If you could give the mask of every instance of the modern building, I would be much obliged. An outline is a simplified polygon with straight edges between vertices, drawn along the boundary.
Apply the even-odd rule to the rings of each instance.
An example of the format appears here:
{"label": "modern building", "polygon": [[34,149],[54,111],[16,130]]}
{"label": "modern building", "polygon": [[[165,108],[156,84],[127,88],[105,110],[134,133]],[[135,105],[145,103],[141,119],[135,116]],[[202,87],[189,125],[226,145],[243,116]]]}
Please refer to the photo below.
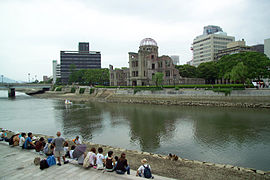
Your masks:
{"label": "modern building", "polygon": [[177,55],[173,55],[171,56],[170,56],[173,61],[173,64],[176,65],[180,64],[179,60],[179,56]]}
{"label": "modern building", "polygon": [[113,69],[113,65],[110,65],[110,86],[118,86],[123,85],[134,86],[155,85],[152,79],[156,72],[164,73],[163,81],[163,85],[168,85],[179,84],[180,80],[179,72],[174,66],[172,59],[168,56],[162,55],[164,56],[158,56],[158,47],[156,41],[150,38],[144,38],[140,43],[139,49],[138,53],[133,52],[129,52],[129,68],[119,69]]}
{"label": "modern building", "polygon": [[89,48],[89,43],[87,42],[80,42],[79,44],[78,51],[61,51],[60,54],[61,75],[61,80],[63,84],[67,84],[69,79],[70,74],[74,71],[80,70],[83,69],[100,69],[101,67],[101,53],[97,51],[90,51]]}
{"label": "modern building", "polygon": [[60,78],[61,78],[61,73],[60,64],[57,63],[57,60],[53,60],[53,84],[55,84],[57,79]]}
{"label": "modern building", "polygon": [[193,41],[192,47],[191,47],[193,51],[193,65],[197,67],[200,64],[206,62],[214,61],[215,57],[219,50],[227,48],[227,44],[231,42],[235,41],[235,37],[231,36],[227,36],[227,33],[223,32],[221,28],[217,26],[205,26],[204,29],[203,35],[197,36]]}
{"label": "modern building", "polygon": [[215,60],[219,60],[222,57],[226,55],[229,55],[243,52],[247,52],[251,51],[251,47],[250,46],[246,46],[246,43],[243,38],[242,40],[238,41],[231,42],[227,44],[227,48],[220,50],[218,50],[218,52],[215,56]]}
{"label": "modern building", "polygon": [[270,37],[269,39],[265,39],[264,42],[264,53],[269,59],[270,57]]}

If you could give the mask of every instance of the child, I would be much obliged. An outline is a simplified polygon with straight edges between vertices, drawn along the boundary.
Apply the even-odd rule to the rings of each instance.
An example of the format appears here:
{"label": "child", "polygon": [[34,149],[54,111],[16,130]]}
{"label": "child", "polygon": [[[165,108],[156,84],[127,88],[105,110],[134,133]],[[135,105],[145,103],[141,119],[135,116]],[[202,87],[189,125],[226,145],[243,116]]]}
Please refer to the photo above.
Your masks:
{"label": "child", "polygon": [[33,136],[31,132],[30,133],[29,131],[28,136],[25,141],[23,146],[25,150],[26,149],[35,149],[35,146],[33,142],[32,141],[32,136]]}
{"label": "child", "polygon": [[108,157],[106,159],[106,163],[105,168],[106,166],[106,171],[112,172],[113,171],[114,171],[115,164],[115,160],[112,155],[113,155],[113,151],[109,151],[108,153]]}
{"label": "child", "polygon": [[75,136],[77,137],[73,140],[76,145],[78,145],[82,144],[81,140],[80,140],[79,136]]}
{"label": "child", "polygon": [[26,133],[21,133],[21,136],[19,142],[19,146],[22,147],[25,141],[26,135]]}
{"label": "child", "polygon": [[61,133],[59,132],[57,132],[57,138],[53,139],[52,144],[54,144],[55,148],[54,147],[54,152],[55,158],[56,156],[58,161],[57,165],[61,166],[61,162],[60,157],[62,156],[64,163],[65,164],[66,164],[69,162],[65,160],[65,156],[64,152],[63,143],[65,142],[64,138],[60,137],[61,135]]}
{"label": "child", "polygon": [[93,146],[93,148],[91,148],[90,152],[88,152],[86,157],[84,161],[83,167],[87,168],[90,167],[94,167],[96,163],[96,150]]}
{"label": "child", "polygon": [[97,165],[97,169],[100,170],[104,169],[105,159],[103,154],[101,153],[103,153],[103,149],[100,147],[98,149],[97,159],[97,163],[96,161]]}
{"label": "child", "polygon": [[147,164],[147,160],[146,159],[142,159],[141,161],[142,165],[138,168],[136,176],[137,176],[148,178],[153,178],[151,179],[155,178],[152,176],[151,169],[150,165]]}

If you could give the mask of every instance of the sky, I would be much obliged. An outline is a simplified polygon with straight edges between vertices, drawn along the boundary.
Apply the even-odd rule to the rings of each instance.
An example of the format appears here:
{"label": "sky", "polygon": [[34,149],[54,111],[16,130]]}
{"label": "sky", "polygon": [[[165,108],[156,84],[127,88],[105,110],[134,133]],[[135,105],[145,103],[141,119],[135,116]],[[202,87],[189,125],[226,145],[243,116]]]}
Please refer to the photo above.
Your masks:
{"label": "sky", "polygon": [[228,35],[235,36],[235,40],[245,39],[247,45],[263,44],[265,39],[270,38],[270,0],[188,0],[78,0],[0,0],[0,75],[13,79],[23,81],[28,81],[28,73],[30,73],[31,80],[35,79],[42,80],[43,75],[52,76],[52,60],[57,60],[60,64],[60,50],[78,50],[78,42],[89,42],[91,51],[100,51],[102,68],[108,68],[110,64],[119,68],[128,66],[128,52],[138,52],[140,41],[145,38],[151,38],[155,39],[159,47],[159,55],[179,55],[180,59],[180,64],[184,64],[193,58],[190,48],[194,38],[203,33],[203,27],[209,25],[216,25],[221,27]]}

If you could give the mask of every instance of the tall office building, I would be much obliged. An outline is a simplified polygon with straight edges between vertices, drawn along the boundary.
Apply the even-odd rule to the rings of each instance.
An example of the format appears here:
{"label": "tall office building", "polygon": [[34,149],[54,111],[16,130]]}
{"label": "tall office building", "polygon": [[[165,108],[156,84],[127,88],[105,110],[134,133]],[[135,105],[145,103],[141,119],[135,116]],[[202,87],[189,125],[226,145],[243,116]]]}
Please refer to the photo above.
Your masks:
{"label": "tall office building", "polygon": [[57,64],[57,60],[53,60],[53,84],[55,84],[57,79],[57,78],[61,78],[60,64]]}
{"label": "tall office building", "polygon": [[80,70],[83,69],[100,69],[101,67],[101,53],[97,51],[90,51],[88,42],[80,42],[79,45],[78,51],[62,51],[60,52],[61,70],[61,80],[63,84],[67,84],[69,79],[70,74],[74,71]]}
{"label": "tall office building", "polygon": [[270,57],[270,37],[269,39],[265,39],[264,42],[264,53],[269,59]]}
{"label": "tall office building", "polygon": [[173,55],[171,56],[170,56],[173,61],[173,64],[176,65],[180,64],[179,60],[179,56],[177,55]]}
{"label": "tall office building", "polygon": [[197,36],[193,41],[192,47],[193,51],[193,65],[197,67],[200,64],[206,62],[214,61],[214,59],[219,50],[227,48],[227,44],[231,42],[235,41],[235,37],[231,36],[227,36],[227,33],[223,32],[221,28],[217,26],[206,26],[205,28],[204,26],[204,31],[203,35]]}

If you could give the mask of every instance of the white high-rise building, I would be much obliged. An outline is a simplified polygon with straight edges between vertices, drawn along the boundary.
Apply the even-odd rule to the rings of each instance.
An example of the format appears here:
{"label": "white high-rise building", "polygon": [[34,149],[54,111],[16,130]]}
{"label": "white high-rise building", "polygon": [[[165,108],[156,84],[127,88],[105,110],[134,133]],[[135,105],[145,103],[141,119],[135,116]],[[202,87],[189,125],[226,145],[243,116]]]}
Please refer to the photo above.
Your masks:
{"label": "white high-rise building", "polygon": [[270,38],[266,39],[264,41],[264,53],[269,59],[270,57]]}
{"label": "white high-rise building", "polygon": [[206,62],[214,61],[214,58],[216,54],[219,50],[227,48],[227,44],[231,42],[235,41],[235,37],[231,36],[227,36],[227,33],[223,32],[221,28],[217,26],[211,26],[213,25],[204,27],[204,31],[203,35],[197,36],[193,41],[192,47],[193,51],[193,65],[197,67],[200,64]]}
{"label": "white high-rise building", "polygon": [[59,78],[61,78],[60,64],[57,64],[57,60],[53,60],[53,84],[57,83],[56,82],[56,79]]}
{"label": "white high-rise building", "polygon": [[173,64],[176,65],[180,64],[179,60],[179,56],[177,55],[173,55],[171,56],[170,56],[173,61]]}

